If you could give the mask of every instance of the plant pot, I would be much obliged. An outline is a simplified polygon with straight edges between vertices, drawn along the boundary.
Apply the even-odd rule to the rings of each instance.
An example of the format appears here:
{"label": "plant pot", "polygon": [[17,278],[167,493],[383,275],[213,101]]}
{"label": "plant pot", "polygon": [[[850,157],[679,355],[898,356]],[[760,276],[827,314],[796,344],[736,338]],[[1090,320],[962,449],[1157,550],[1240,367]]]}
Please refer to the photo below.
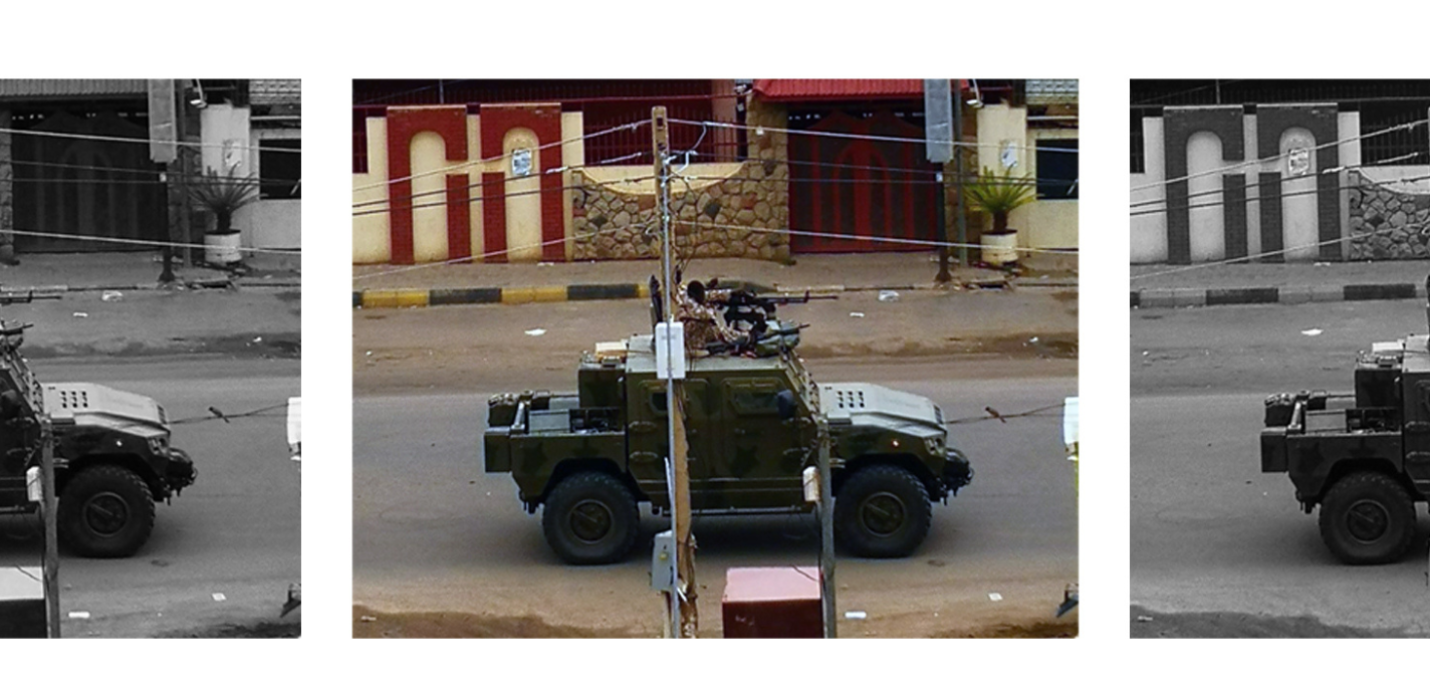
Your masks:
{"label": "plant pot", "polygon": [[980,240],[983,263],[993,266],[1000,266],[1017,263],[1018,259],[1018,234],[1016,230],[1012,230],[1002,233],[984,233]]}
{"label": "plant pot", "polygon": [[228,265],[239,262],[242,254],[239,250],[241,234],[236,232],[231,234],[209,234],[205,236],[205,262],[212,265]]}

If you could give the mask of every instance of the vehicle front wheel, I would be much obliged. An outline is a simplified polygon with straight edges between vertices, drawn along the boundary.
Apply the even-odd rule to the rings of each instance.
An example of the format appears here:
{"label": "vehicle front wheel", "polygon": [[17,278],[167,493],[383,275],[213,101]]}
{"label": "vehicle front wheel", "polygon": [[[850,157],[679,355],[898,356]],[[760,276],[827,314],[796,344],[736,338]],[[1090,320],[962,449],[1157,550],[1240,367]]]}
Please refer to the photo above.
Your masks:
{"label": "vehicle front wheel", "polygon": [[100,558],[118,558],[132,556],[149,539],[155,520],[155,506],[148,486],[140,476],[122,467],[111,465],[98,465],[83,470],[69,480],[59,497],[58,522],[61,535],[66,545],[82,556]]}
{"label": "vehicle front wheel", "polygon": [[1352,473],[1336,482],[1328,491],[1321,505],[1319,524],[1322,537],[1332,554],[1346,564],[1382,564],[1397,561],[1409,550],[1415,534],[1416,520],[1413,500],[1403,486],[1389,476],[1374,472]]}
{"label": "vehicle front wheel", "polygon": [[848,478],[840,489],[835,502],[834,519],[837,541],[857,556],[876,558],[892,558],[910,556],[922,542],[930,529],[932,510],[927,490],[922,481],[908,471],[892,465],[875,465],[860,470]]}
{"label": "vehicle front wheel", "polygon": [[597,472],[582,472],[565,478],[549,491],[543,511],[543,529],[547,542],[559,557],[568,563],[579,565],[609,564],[623,560],[635,545],[639,528],[639,515],[635,498],[624,484],[610,475]]}

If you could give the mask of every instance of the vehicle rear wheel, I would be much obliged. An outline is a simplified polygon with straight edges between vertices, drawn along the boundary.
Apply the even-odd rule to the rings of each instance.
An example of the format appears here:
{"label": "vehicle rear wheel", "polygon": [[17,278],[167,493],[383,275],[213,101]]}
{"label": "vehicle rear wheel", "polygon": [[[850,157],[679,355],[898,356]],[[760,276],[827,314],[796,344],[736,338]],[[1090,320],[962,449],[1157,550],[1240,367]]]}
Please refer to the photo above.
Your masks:
{"label": "vehicle rear wheel", "polygon": [[840,489],[835,502],[834,519],[837,541],[857,556],[876,558],[906,557],[913,553],[925,538],[930,527],[932,510],[927,490],[922,481],[906,470],[892,465],[875,465],[860,470],[846,480]]}
{"label": "vehicle rear wheel", "polygon": [[132,556],[149,539],[155,520],[155,506],[148,486],[140,476],[122,467],[111,465],[100,465],[85,469],[70,479],[59,498],[58,523],[61,535],[66,545],[82,556],[100,558],[118,558]]}
{"label": "vehicle rear wheel", "polygon": [[543,511],[543,530],[548,543],[559,557],[570,564],[587,565],[615,563],[625,558],[635,544],[639,528],[639,516],[635,499],[628,488],[616,478],[600,472],[582,472],[565,478],[550,490]]}
{"label": "vehicle rear wheel", "polygon": [[1352,473],[1336,482],[1327,492],[1321,506],[1319,521],[1322,537],[1332,554],[1346,564],[1380,564],[1393,562],[1403,557],[1412,544],[1415,533],[1416,519],[1413,500],[1403,486],[1389,476],[1374,472]]}

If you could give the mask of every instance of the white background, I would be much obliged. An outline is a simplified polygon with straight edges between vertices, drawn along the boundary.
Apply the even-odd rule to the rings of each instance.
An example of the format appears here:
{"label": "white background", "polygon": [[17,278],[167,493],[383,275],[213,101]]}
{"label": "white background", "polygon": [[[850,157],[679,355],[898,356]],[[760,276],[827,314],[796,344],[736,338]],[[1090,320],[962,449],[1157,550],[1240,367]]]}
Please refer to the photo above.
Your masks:
{"label": "white background", "polygon": [[[765,2],[614,3],[522,2],[412,3],[44,3],[0,9],[0,78],[211,78],[303,78],[303,378],[307,433],[303,482],[303,639],[296,641],[0,641],[0,672],[6,686],[41,681],[108,685],[552,685],[560,681],[670,685],[799,684],[831,679],[837,684],[1185,686],[1400,680],[1425,686],[1430,644],[1421,641],[1129,641],[1128,504],[1128,79],[1133,78],[1430,78],[1425,41],[1426,3],[1152,3],[988,2],[777,3]],[[351,640],[351,80],[355,78],[692,78],[757,77],[1080,78],[1082,468],[1080,541],[1081,637],[1075,640],[763,642]]]}

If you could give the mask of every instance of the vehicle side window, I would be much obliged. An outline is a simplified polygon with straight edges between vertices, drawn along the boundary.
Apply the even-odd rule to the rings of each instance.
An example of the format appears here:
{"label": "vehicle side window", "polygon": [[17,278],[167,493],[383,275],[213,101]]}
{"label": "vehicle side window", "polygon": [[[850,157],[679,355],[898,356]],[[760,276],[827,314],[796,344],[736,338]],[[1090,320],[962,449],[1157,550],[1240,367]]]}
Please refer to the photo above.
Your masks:
{"label": "vehicle side window", "polygon": [[747,416],[778,416],[777,394],[784,389],[776,380],[765,380],[738,379],[727,382],[727,395],[733,408],[737,414]]}

